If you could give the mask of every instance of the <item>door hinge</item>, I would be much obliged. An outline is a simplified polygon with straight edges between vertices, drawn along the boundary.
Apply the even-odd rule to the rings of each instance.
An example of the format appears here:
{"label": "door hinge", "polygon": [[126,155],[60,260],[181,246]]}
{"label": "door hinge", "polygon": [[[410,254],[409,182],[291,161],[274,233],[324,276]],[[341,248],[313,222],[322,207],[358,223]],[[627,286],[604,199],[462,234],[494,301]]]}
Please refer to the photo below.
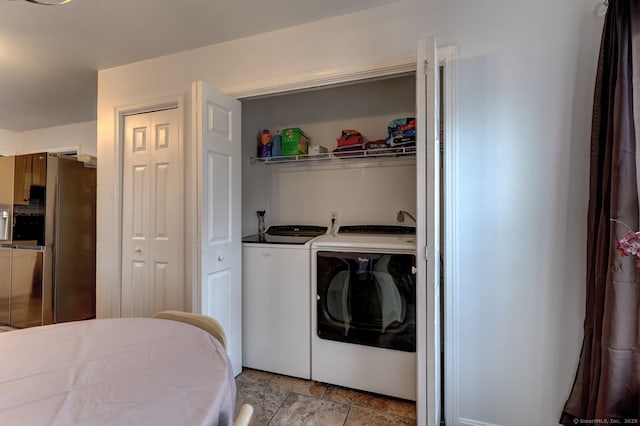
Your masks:
{"label": "door hinge", "polygon": [[428,246],[425,246],[425,251],[424,249],[425,256],[425,260],[429,260],[429,257]]}
{"label": "door hinge", "polygon": [[423,72],[426,77],[431,69],[427,60],[424,61]]}

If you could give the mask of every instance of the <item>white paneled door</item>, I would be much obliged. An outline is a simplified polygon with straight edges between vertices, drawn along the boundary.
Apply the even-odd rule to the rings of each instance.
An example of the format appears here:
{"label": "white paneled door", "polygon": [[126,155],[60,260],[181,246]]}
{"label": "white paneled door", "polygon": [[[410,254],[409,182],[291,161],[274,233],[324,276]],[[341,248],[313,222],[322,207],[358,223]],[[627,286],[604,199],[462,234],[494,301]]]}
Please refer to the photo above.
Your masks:
{"label": "white paneled door", "polygon": [[194,132],[197,145],[197,185],[199,264],[197,292],[199,297],[198,304],[202,313],[216,318],[223,326],[227,339],[227,350],[236,376],[241,373],[242,363],[241,223],[241,102],[201,82],[197,82],[193,84],[192,97],[194,104]]}
{"label": "white paneled door", "polygon": [[180,131],[179,109],[174,108],[165,110],[125,116],[124,123],[122,250],[122,296],[121,313],[122,317],[150,316],[162,309],[184,310],[185,295],[183,242],[184,238],[183,213],[183,165]]}
{"label": "white paneled door", "polygon": [[441,358],[440,333],[440,194],[440,170],[438,89],[439,64],[437,60],[435,39],[430,37],[418,41],[417,58],[416,91],[417,154],[417,197],[418,203],[417,232],[417,255],[418,347],[418,406],[418,424],[433,426],[440,425],[441,384],[440,369]]}

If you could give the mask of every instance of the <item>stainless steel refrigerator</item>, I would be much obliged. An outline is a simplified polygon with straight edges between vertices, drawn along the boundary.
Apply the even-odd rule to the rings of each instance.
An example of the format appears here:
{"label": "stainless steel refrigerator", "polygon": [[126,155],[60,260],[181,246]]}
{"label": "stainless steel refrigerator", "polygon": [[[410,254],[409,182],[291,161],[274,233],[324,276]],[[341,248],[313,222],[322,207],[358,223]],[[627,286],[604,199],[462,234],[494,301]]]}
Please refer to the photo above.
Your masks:
{"label": "stainless steel refrigerator", "polygon": [[91,318],[95,317],[95,227],[96,173],[95,168],[73,158],[54,154],[33,154],[17,156],[0,157],[0,322],[19,327],[26,327]]}

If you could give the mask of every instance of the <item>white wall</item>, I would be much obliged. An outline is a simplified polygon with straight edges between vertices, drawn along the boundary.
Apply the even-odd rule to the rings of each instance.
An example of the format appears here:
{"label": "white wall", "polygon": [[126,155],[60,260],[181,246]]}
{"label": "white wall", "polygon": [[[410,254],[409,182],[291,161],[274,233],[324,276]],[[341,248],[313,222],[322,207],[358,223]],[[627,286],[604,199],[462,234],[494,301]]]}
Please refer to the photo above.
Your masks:
{"label": "white wall", "polygon": [[[408,217],[402,224],[396,221],[398,210],[404,210],[416,215],[416,174],[415,161],[395,162],[374,161],[364,166],[359,163],[337,164],[294,167],[274,167],[271,171],[270,207],[272,215],[268,217],[269,223],[284,224],[313,224],[330,226],[330,212],[334,211],[338,213],[338,225],[384,224],[394,224],[416,226]],[[252,223],[255,234],[256,226],[255,219]]]}
{"label": "white wall", "polygon": [[584,312],[585,264],[591,105],[602,21],[591,14],[596,1],[481,2],[448,1],[448,14],[442,19],[456,22],[444,32],[454,38],[457,30],[466,35],[457,41],[460,47],[458,129],[458,249],[459,343],[459,415],[463,418],[501,425],[556,425],[572,383],[580,350]]}
{"label": "white wall", "polygon": [[73,148],[78,150],[78,154],[97,156],[96,138],[97,132],[97,121],[91,121],[41,129],[26,131],[21,133],[21,147],[20,152],[37,152],[58,150],[69,148]]}
{"label": "white wall", "polygon": [[93,121],[20,132],[11,132],[0,129],[0,154],[20,154],[40,152],[46,152],[66,150],[77,150],[79,154],[83,154],[96,156],[97,152],[96,136],[97,134],[97,122]]}
{"label": "white wall", "polygon": [[0,155],[9,155],[15,153],[15,147],[17,143],[20,134],[18,133],[3,129],[0,129]]}
{"label": "white wall", "polygon": [[[535,2],[487,0],[401,0],[388,6],[103,71],[99,72],[98,107],[98,154],[102,164],[98,171],[98,278],[99,316],[117,315],[119,297],[111,254],[117,251],[114,175],[114,107],[177,93],[187,94],[192,81],[202,79],[228,92],[283,76],[328,70],[350,63],[413,52],[418,38],[434,33],[441,45],[456,43],[460,50],[457,65],[457,178],[452,191],[457,211],[448,213],[455,233],[456,270],[446,283],[445,292],[453,292],[459,303],[455,326],[459,337],[455,349],[459,363],[454,418],[447,419],[449,424],[544,425],[556,424],[574,376],[582,337],[588,185],[589,131],[594,77],[602,21],[591,14],[597,0],[540,0]],[[282,67],[282,52],[288,52],[287,68]]]}

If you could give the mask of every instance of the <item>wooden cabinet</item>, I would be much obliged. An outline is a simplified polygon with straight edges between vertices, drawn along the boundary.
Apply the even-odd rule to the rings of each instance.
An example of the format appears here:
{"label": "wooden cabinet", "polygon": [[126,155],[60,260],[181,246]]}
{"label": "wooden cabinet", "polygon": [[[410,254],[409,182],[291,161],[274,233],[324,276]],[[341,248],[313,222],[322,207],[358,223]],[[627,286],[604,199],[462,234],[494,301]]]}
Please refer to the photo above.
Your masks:
{"label": "wooden cabinet", "polygon": [[21,155],[15,157],[14,188],[14,204],[19,205],[27,205],[28,203],[31,178],[30,176],[31,172],[31,164],[32,162],[31,155]]}
{"label": "wooden cabinet", "polygon": [[14,166],[14,156],[5,156],[0,158],[0,184],[0,207],[8,208],[13,202],[13,196],[12,194],[13,190],[11,186],[4,183],[13,182]]}
{"label": "wooden cabinet", "polygon": [[43,153],[33,154],[31,162],[32,166],[31,176],[32,178],[32,185],[45,186],[46,183],[47,155]]}
{"label": "wooden cabinet", "polygon": [[37,185],[44,186],[46,182],[46,154],[42,153],[37,154],[19,155],[15,157],[14,190],[14,204],[19,205],[29,205],[31,185]]}

